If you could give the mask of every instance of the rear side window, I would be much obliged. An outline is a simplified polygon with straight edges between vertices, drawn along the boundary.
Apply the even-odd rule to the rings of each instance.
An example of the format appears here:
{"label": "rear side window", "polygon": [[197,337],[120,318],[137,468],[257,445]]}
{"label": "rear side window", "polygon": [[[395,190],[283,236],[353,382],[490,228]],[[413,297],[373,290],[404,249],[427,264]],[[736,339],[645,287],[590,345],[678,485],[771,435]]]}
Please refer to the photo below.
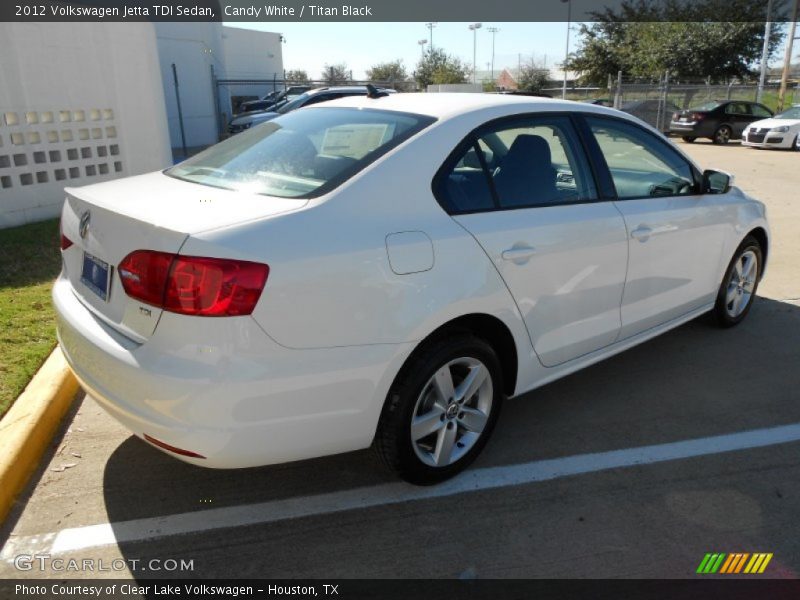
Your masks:
{"label": "rear side window", "polygon": [[587,116],[586,120],[599,146],[609,169],[619,199],[628,199],[667,196],[687,195],[695,193],[694,176],[692,166],[665,143],[652,134],[634,125],[619,120],[591,117]]}
{"label": "rear side window", "polygon": [[596,198],[591,176],[569,118],[560,116],[537,116],[502,121],[479,130],[463,144],[454,161],[446,164],[434,184],[437,197],[450,213],[462,213],[501,209],[542,207],[581,202]]}
{"label": "rear side window", "polygon": [[764,118],[768,118],[772,116],[772,114],[766,107],[756,104],[751,105],[752,114],[757,117]]}
{"label": "rear side window", "polygon": [[435,118],[407,113],[347,108],[320,107],[312,110],[294,111],[250,129],[208,149],[166,171],[169,176],[209,186],[288,198],[308,198],[328,192],[396,146],[434,122]]}

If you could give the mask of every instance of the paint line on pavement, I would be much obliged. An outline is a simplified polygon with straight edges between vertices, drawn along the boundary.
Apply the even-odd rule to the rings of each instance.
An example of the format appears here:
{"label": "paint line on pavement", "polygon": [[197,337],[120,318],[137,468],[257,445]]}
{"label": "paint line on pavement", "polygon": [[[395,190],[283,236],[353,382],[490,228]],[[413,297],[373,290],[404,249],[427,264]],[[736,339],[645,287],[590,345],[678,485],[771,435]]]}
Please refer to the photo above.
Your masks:
{"label": "paint line on pavement", "polygon": [[170,536],[206,532],[221,529],[258,525],[287,520],[493,489],[521,485],[618,468],[624,468],[770,446],[800,441],[800,423],[683,441],[509,465],[468,470],[456,478],[432,487],[418,487],[399,482],[307,496],[148,518],[78,527],[36,535],[11,537],[0,553],[0,559],[10,562],[18,555],[48,554],[55,555],[110,545],[145,541]]}

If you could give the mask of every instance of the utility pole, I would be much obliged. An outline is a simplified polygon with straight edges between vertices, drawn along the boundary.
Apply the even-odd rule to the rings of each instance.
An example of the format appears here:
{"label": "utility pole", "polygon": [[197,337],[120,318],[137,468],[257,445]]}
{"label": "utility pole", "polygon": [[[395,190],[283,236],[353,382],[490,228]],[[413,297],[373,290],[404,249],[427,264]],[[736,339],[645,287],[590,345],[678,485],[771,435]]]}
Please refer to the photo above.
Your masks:
{"label": "utility pole", "polygon": [[477,30],[482,27],[482,23],[474,23],[467,26],[473,33],[473,84],[477,83],[476,82],[476,76],[477,70],[476,57],[477,35]]}
{"label": "utility pole", "polygon": [[428,22],[425,26],[429,29],[430,35],[430,43],[429,48],[432,53],[434,48],[433,44],[433,40],[432,33],[433,29],[437,26],[437,22]]}
{"label": "utility pole", "polygon": [[785,96],[790,69],[793,44],[796,28],[796,23],[800,6],[800,0],[795,0],[792,11],[790,31],[786,45],[785,54],[777,105],[777,112],[781,112],[784,108]]}
{"label": "utility pole", "polygon": [[567,64],[569,53],[570,26],[571,22],[571,0],[561,0],[561,2],[567,4],[567,21],[566,44],[565,58],[562,65],[563,75],[562,99],[566,99],[567,85]]}
{"label": "utility pole", "polygon": [[769,51],[769,46],[772,24],[771,19],[773,0],[768,0],[765,26],[764,41],[762,51],[759,81],[756,98],[756,102],[761,102],[767,71],[767,66]]}
{"label": "utility pole", "polygon": [[491,69],[491,78],[494,82],[494,73],[495,51],[495,39],[496,33],[500,31],[500,29],[496,27],[490,27],[486,30],[492,34],[492,46]]}

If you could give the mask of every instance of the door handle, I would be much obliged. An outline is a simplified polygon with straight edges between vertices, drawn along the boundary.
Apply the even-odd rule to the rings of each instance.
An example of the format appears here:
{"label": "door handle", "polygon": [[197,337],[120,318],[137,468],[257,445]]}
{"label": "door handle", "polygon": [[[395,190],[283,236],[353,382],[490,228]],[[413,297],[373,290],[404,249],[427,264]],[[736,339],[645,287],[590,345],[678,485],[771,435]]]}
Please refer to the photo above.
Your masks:
{"label": "door handle", "polygon": [[501,256],[505,260],[516,262],[524,262],[536,253],[535,248],[526,245],[520,246],[515,245],[515,246],[502,252]]}
{"label": "door handle", "polygon": [[653,232],[652,228],[645,225],[641,225],[635,229],[631,233],[631,237],[635,238],[641,242],[647,241]]}

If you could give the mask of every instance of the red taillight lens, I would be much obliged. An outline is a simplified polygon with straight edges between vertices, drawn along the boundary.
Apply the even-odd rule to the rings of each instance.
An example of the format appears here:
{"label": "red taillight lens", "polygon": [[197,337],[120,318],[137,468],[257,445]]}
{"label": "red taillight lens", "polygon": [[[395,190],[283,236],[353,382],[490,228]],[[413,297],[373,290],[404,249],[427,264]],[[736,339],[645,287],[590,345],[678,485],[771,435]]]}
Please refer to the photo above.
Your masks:
{"label": "red taillight lens", "polygon": [[63,224],[59,223],[60,245],[60,249],[63,251],[67,249],[74,244],[72,241],[64,235],[62,225]]}
{"label": "red taillight lens", "polygon": [[175,255],[160,252],[141,250],[130,254],[119,264],[119,273],[126,293],[132,297],[176,313],[201,316],[238,316],[251,314],[261,294],[269,273],[268,265],[245,261]]}
{"label": "red taillight lens", "polygon": [[152,305],[162,307],[170,267],[176,255],[167,253],[143,250],[138,250],[125,257],[118,267],[120,279],[127,295]]}
{"label": "red taillight lens", "polygon": [[694,121],[698,121],[704,119],[706,115],[702,113],[693,113],[692,116],[692,120]]}

